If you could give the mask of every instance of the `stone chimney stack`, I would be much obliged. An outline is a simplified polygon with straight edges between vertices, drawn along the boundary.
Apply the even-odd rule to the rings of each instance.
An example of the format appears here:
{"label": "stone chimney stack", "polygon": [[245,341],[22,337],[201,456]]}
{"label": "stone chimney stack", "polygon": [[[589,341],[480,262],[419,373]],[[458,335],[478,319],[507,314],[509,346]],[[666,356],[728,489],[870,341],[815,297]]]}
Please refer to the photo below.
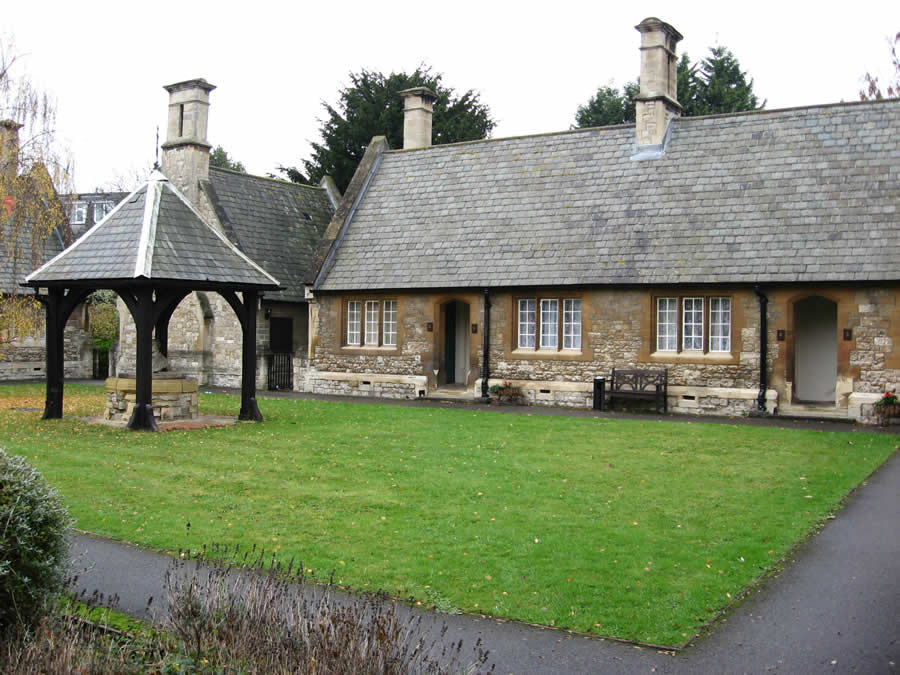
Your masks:
{"label": "stone chimney stack", "polygon": [[638,146],[659,146],[663,143],[669,122],[674,117],[680,115],[681,107],[677,99],[677,68],[676,45],[684,37],[670,25],[654,17],[649,17],[635,27],[641,34],[641,57],[640,90],[636,99],[636,133]]}
{"label": "stone chimney stack", "polygon": [[16,178],[18,174],[19,140],[19,130],[23,125],[11,120],[2,120],[0,123],[0,185],[12,183]]}
{"label": "stone chimney stack", "polygon": [[162,147],[162,172],[193,204],[204,212],[200,183],[209,179],[209,157],[211,146],[207,140],[209,93],[216,87],[201,78],[177,83],[163,87],[169,93],[168,116],[166,140]]}
{"label": "stone chimney stack", "polygon": [[423,148],[432,146],[432,128],[433,104],[437,99],[436,94],[424,86],[401,91],[400,95],[404,98],[404,122],[403,149],[410,149]]}

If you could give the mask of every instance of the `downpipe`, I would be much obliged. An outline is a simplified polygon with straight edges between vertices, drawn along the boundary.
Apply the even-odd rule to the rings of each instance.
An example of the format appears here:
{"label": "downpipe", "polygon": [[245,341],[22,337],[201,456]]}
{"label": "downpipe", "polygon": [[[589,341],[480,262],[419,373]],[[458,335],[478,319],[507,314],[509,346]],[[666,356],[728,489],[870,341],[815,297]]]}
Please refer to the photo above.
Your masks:
{"label": "downpipe", "polygon": [[759,358],[760,362],[759,379],[759,390],[757,400],[757,412],[760,414],[766,414],[767,370],[767,312],[768,298],[762,290],[759,285],[755,285],[754,291],[759,301],[760,313],[759,325],[760,327],[760,336],[759,340],[760,346]]}

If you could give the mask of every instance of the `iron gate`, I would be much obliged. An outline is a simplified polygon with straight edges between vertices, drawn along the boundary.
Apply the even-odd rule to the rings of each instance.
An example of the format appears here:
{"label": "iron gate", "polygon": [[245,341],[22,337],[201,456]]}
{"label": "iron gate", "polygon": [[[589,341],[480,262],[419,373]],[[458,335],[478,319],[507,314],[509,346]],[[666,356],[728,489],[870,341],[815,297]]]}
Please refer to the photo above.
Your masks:
{"label": "iron gate", "polygon": [[267,386],[268,390],[285,390],[289,391],[293,390],[293,372],[292,353],[273,353],[268,355]]}

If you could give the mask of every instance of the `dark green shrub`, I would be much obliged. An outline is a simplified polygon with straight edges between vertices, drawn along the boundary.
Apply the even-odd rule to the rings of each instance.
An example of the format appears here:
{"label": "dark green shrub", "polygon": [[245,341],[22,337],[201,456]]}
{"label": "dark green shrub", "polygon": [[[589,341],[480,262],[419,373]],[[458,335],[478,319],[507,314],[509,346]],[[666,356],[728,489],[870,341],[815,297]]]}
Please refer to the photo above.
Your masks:
{"label": "dark green shrub", "polygon": [[35,469],[23,458],[8,454],[0,448],[0,630],[18,622],[30,622],[39,616],[46,600],[62,589],[68,551],[67,534],[71,521],[67,511],[55,492]]}

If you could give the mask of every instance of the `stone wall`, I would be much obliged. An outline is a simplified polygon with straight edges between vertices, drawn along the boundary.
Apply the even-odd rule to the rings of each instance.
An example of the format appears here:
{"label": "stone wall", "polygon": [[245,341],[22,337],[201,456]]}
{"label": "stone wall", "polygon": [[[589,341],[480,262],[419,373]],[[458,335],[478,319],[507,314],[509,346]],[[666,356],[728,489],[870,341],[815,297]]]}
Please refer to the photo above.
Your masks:
{"label": "stone wall", "polygon": [[[339,393],[365,396],[376,395],[397,398],[414,398],[437,388],[442,361],[441,346],[436,337],[443,333],[442,307],[454,302],[468,304],[470,323],[483,326],[481,293],[464,291],[457,293],[416,294],[371,294],[364,296],[338,296],[322,294],[315,299],[311,313],[310,362],[304,378],[306,391],[326,394]],[[398,335],[396,348],[346,346],[344,315],[347,299],[374,300],[396,299],[398,312]],[[480,372],[481,356],[481,332],[470,334],[465,369],[469,372],[465,386],[472,388]],[[392,376],[389,381],[379,380],[379,374]],[[346,378],[345,374],[356,374],[360,377]]]}
{"label": "stone wall", "polygon": [[580,354],[568,354],[562,351],[545,356],[540,350],[523,353],[515,343],[514,329],[516,298],[532,295],[528,292],[492,295],[491,377],[496,379],[514,381],[528,403],[590,408],[593,402],[592,383],[595,376],[609,376],[613,368],[668,369],[669,409],[674,412],[701,414],[745,414],[755,409],[758,389],[758,342],[759,311],[756,296],[745,289],[693,289],[689,294],[699,295],[720,294],[732,297],[732,352],[730,356],[657,353],[653,348],[654,296],[687,295],[671,289],[659,289],[652,293],[634,289],[594,290],[577,294],[582,300],[583,323],[582,348]]}
{"label": "stone wall", "polygon": [[[197,292],[189,295],[177,307],[170,320],[168,332],[168,370],[194,377],[202,385],[237,388],[241,387],[242,367],[242,329],[238,319],[228,302],[218,293]],[[119,301],[120,327],[119,357],[117,364],[117,375],[133,374],[136,361],[136,337],[133,320],[123,302]],[[268,323],[260,311],[257,315],[257,353],[256,384],[258,388],[266,387],[266,372],[265,353],[268,348]],[[282,307],[278,313],[306,314],[306,305],[296,305],[289,309]]]}
{"label": "stone wall", "polygon": [[857,290],[855,301],[857,312],[850,320],[855,323],[853,345],[849,354],[850,365],[860,371],[859,379],[854,383],[854,392],[879,393],[900,388],[900,353],[894,351],[894,345],[900,343],[900,305],[897,290],[890,289]]}
{"label": "stone wall", "polygon": [[[426,336],[426,323],[434,320],[432,310],[426,306],[426,296],[405,296],[398,298],[398,344],[396,348],[363,348],[342,346],[344,331],[343,315],[344,297],[323,295],[316,300],[312,315],[316,323],[311,333],[310,344],[311,357],[302,381],[295,381],[295,387],[314,393],[409,398],[418,396],[418,392],[426,386],[426,371],[432,367],[431,341]],[[373,299],[396,298],[392,296],[365,296]],[[420,376],[420,380],[407,380],[403,376]],[[375,376],[380,375],[397,376],[386,380]]]}
{"label": "stone wall", "polygon": [[900,291],[895,287],[796,286],[779,288],[770,293],[769,349],[772,385],[779,392],[779,400],[791,401],[795,366],[793,357],[794,323],[795,304],[809,297],[821,297],[835,303],[837,316],[837,381],[835,406],[846,409],[849,416],[869,423],[877,421],[871,406],[885,391],[900,388],[900,354],[893,348],[900,340]]}
{"label": "stone wall", "polygon": [[162,172],[179,191],[184,195],[206,223],[220,231],[223,230],[202,181],[208,181],[209,167],[209,148],[192,144],[186,144],[167,148],[163,152],[162,163]]}
{"label": "stone wall", "polygon": [[[42,316],[40,326],[36,334],[10,343],[0,345],[0,380],[9,380],[45,378],[46,374],[44,325]],[[93,363],[93,342],[85,329],[85,313],[82,305],[75,309],[66,325],[64,332],[64,377],[74,379],[91,378]]]}
{"label": "stone wall", "polygon": [[[558,297],[573,296],[582,298],[582,348],[580,352],[519,350],[515,341],[515,306],[518,297],[554,297],[554,291],[491,292],[490,385],[508,379],[521,389],[524,400],[530,403],[589,408],[592,402],[592,381],[595,376],[608,376],[613,368],[668,368],[670,410],[683,413],[741,415],[756,410],[759,391],[759,299],[752,288],[719,286],[702,288],[590,289],[555,291]],[[893,346],[900,338],[900,305],[896,288],[860,289],[782,286],[764,290],[767,296],[767,372],[766,409],[773,413],[780,402],[791,402],[793,303],[815,294],[833,298],[838,305],[838,341],[837,406],[862,421],[874,421],[871,405],[879,392],[900,387],[900,355],[895,355]],[[312,357],[301,386],[312,392],[369,395],[380,389],[374,376],[421,377],[428,394],[440,386],[430,371],[441,359],[440,305],[451,298],[470,303],[470,319],[483,329],[483,313],[480,293],[436,293],[389,295],[397,300],[403,330],[396,350],[342,346],[344,326],[342,312],[347,300],[356,296],[318,295],[311,341]],[[727,296],[732,299],[731,352],[726,354],[655,352],[655,296]],[[471,337],[471,364],[474,377],[467,383],[474,398],[480,396],[481,334]],[[397,390],[387,388],[387,395],[416,395],[412,383]],[[844,328],[850,329],[853,340],[843,340]]]}
{"label": "stone wall", "polygon": [[[195,419],[199,416],[198,399],[198,384],[195,378],[162,378],[153,380],[151,396],[154,417],[161,421],[190,419]],[[107,402],[104,418],[108,420],[126,422],[131,418],[136,402],[136,381],[131,378],[119,378],[111,377],[106,380]]]}

